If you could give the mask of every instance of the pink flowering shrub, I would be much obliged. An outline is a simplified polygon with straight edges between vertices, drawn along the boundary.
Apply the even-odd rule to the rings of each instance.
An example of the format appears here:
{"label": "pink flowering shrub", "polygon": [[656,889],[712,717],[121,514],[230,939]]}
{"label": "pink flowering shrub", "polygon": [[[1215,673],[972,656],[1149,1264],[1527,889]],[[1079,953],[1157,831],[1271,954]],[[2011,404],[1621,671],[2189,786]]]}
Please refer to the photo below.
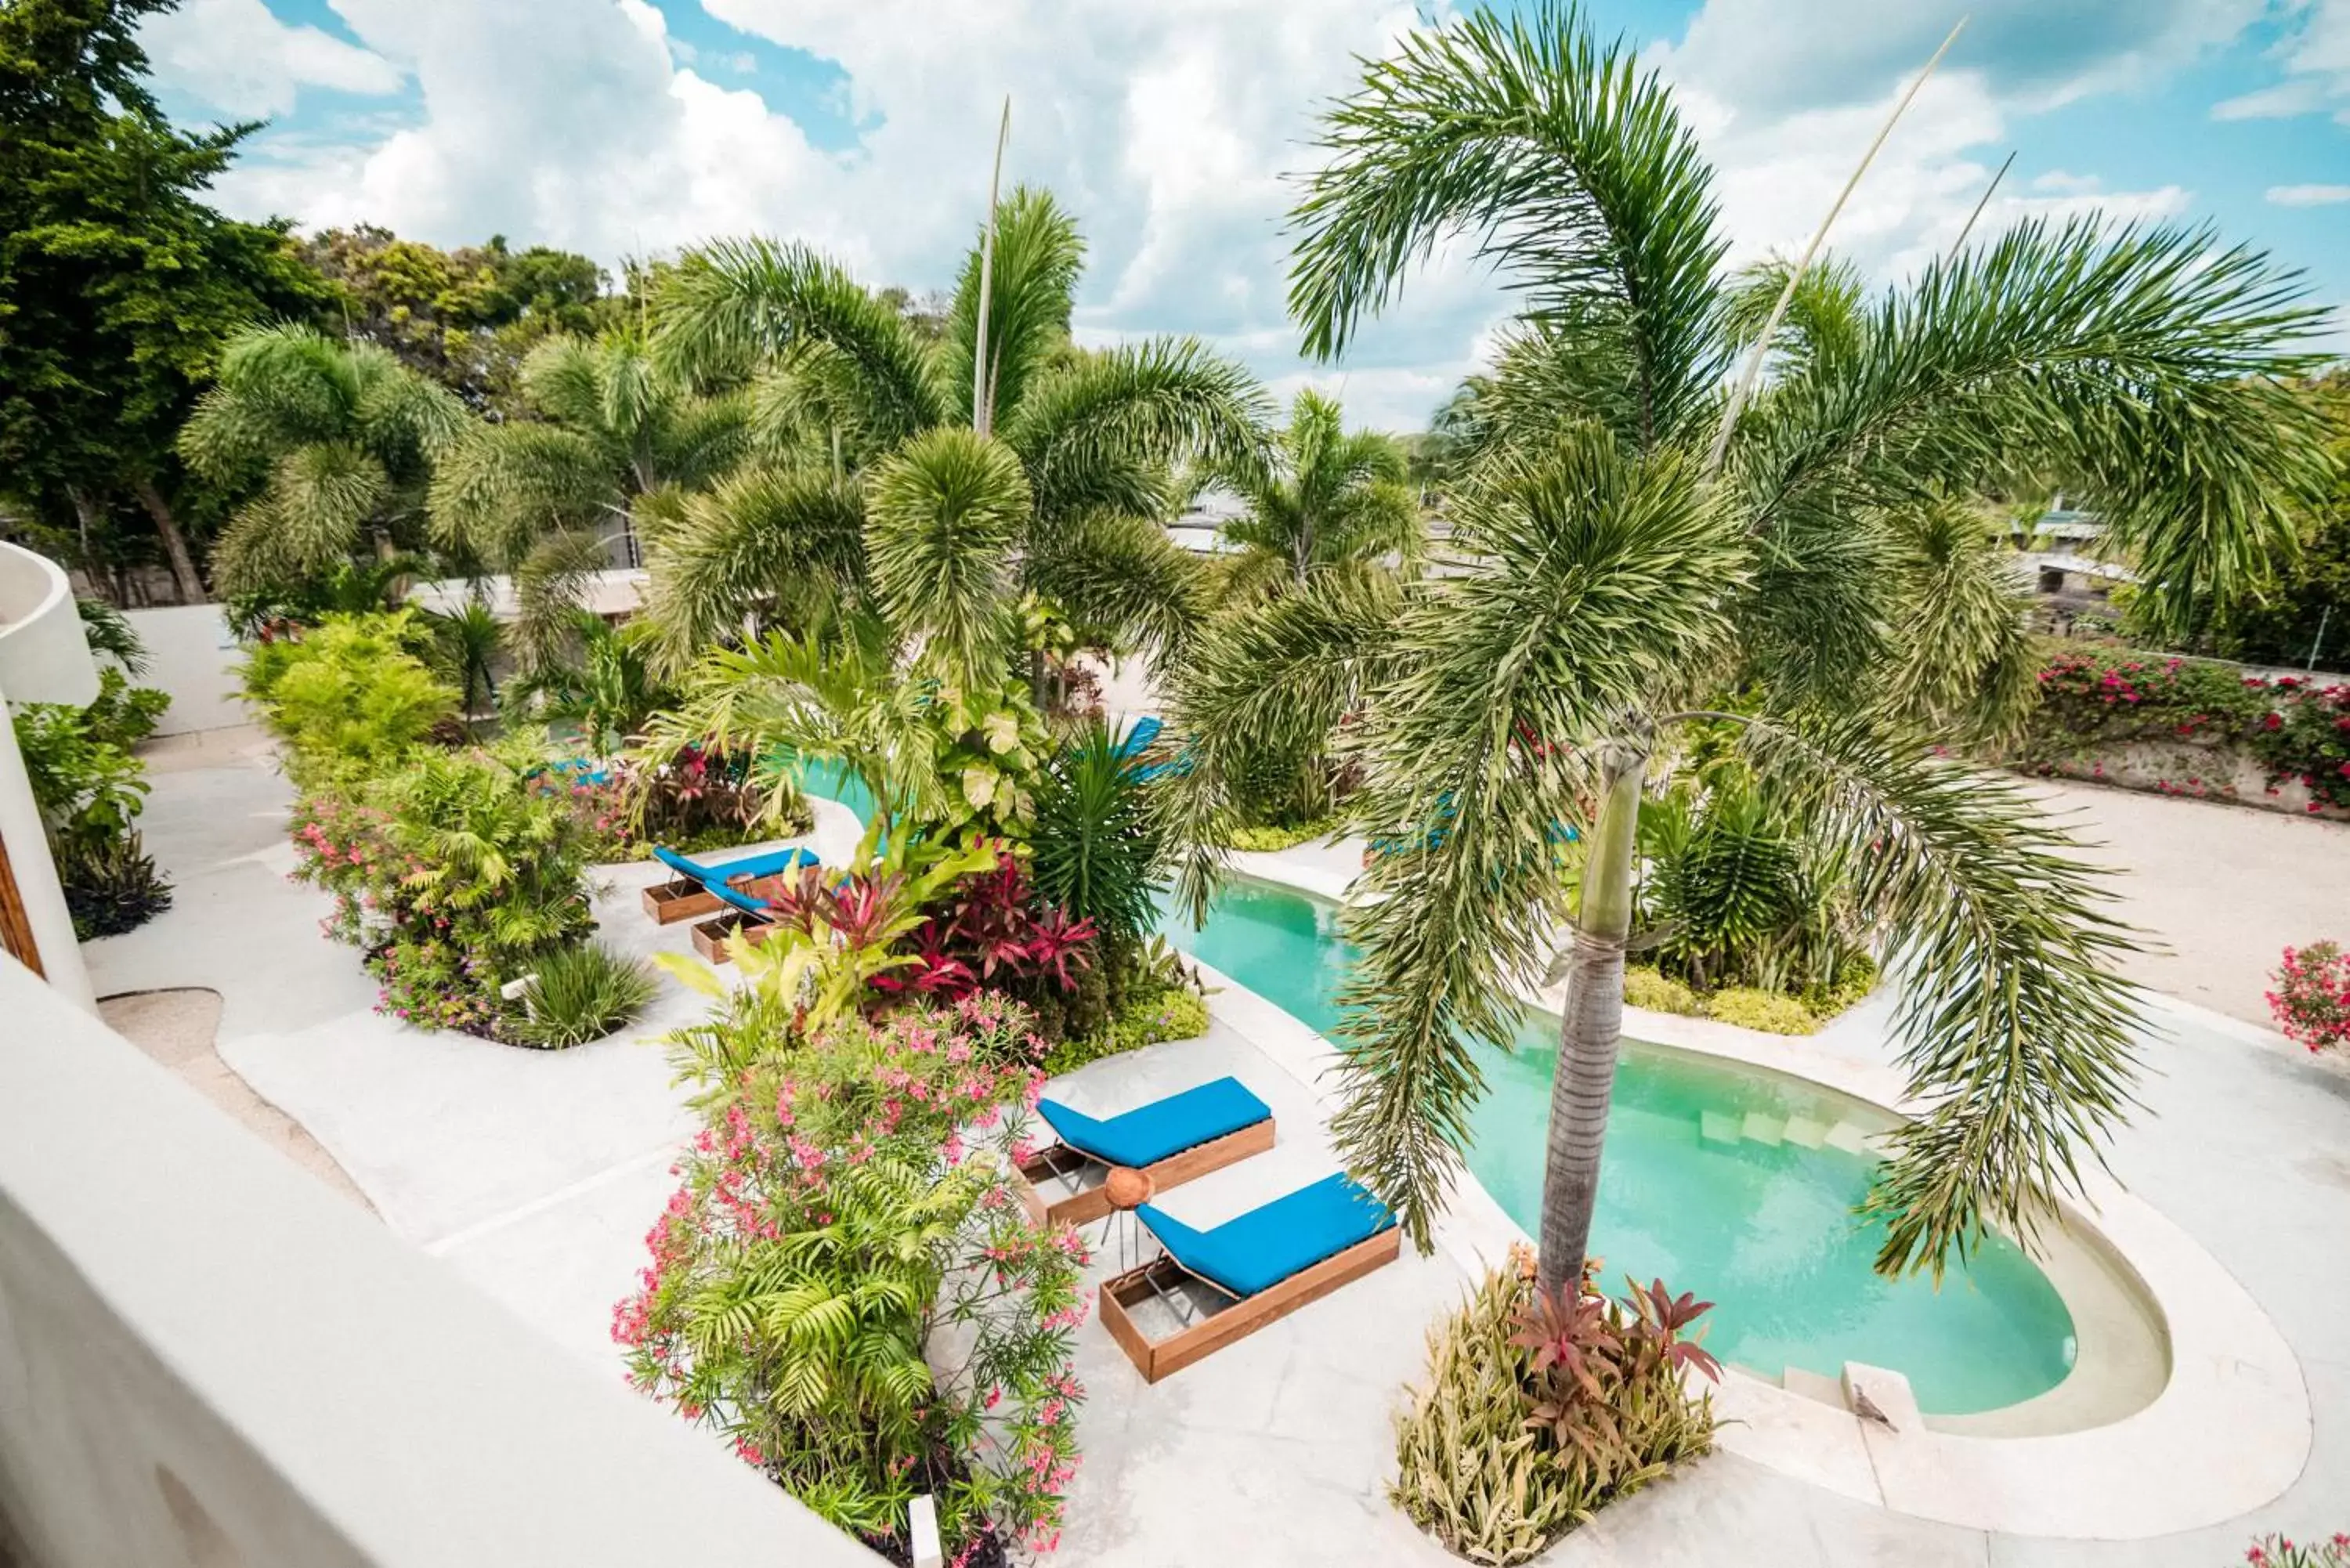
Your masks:
{"label": "pink flowering shrub", "polygon": [[1043,1045],[1023,1008],[980,992],[944,1006],[922,1002],[875,1022],[852,1012],[803,1037],[788,1014],[736,1007],[711,1026],[750,1035],[729,1051],[689,1044],[679,1061],[703,1082],[706,1126],[675,1168],[681,1183],[647,1238],[650,1257],[635,1292],[615,1307],[611,1334],[628,1355],[630,1383],[730,1439],[737,1454],[830,1521],[878,1545],[903,1547],[910,1501],[934,1494],[951,1562],[967,1562],[993,1544],[1046,1551],[1058,1540],[1066,1490],[1077,1461],[1073,1422],[1084,1392],[1073,1374],[1074,1335],[1087,1312],[1080,1283],[1087,1252],[1073,1231],[1044,1228],[1023,1207],[1016,1176]]}
{"label": "pink flowering shrub", "polygon": [[2271,977],[2274,987],[2264,997],[2284,1034],[2313,1051],[2350,1047],[2350,960],[2334,941],[2322,941],[2300,949],[2285,948],[2280,967]]}
{"label": "pink flowering shrub", "polygon": [[2030,722],[2022,761],[2049,768],[2101,749],[2137,744],[2170,744],[2180,748],[2179,778],[2162,781],[2167,793],[2210,794],[2195,761],[2215,748],[2251,755],[2266,771],[2270,788],[2297,779],[2310,791],[2313,807],[2350,807],[2350,684],[2322,685],[2302,677],[2250,677],[2230,667],[2175,659],[2144,659],[2095,652],[2069,653],[2053,659],[2039,673],[2041,701]]}
{"label": "pink flowering shrub", "polygon": [[2350,1533],[2335,1532],[2324,1542],[2296,1542],[2290,1538],[2274,1534],[2259,1537],[2246,1552],[2244,1561],[2254,1568],[2350,1568]]}

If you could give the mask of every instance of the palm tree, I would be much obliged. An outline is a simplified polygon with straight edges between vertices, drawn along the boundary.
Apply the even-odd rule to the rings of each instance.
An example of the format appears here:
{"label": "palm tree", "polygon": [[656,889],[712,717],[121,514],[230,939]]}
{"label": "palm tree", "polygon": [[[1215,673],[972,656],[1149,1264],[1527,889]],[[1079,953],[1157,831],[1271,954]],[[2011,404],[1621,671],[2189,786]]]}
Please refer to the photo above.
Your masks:
{"label": "palm tree", "polygon": [[198,474],[242,500],[213,551],[219,581],[230,593],[250,592],[321,576],[349,562],[371,540],[382,553],[414,537],[431,462],[455,441],[470,416],[454,395],[405,369],[390,353],[371,344],[336,342],[297,325],[253,328],[230,340],[213,387],[203,395],[178,439],[181,454]]}
{"label": "palm tree", "polygon": [[1272,462],[1249,464],[1218,477],[1239,495],[1248,513],[1223,527],[1223,536],[1240,547],[1225,564],[1227,588],[1247,597],[1304,584],[1315,573],[1371,569],[1391,556],[1406,562],[1418,558],[1422,536],[1417,497],[1409,485],[1406,454],[1394,439],[1377,432],[1344,433],[1340,405],[1309,389],[1297,395],[1287,429],[1278,436]]}
{"label": "palm tree", "polygon": [[1170,648],[1198,618],[1204,596],[1200,566],[1164,534],[1179,463],[1244,464],[1261,444],[1262,397],[1245,372],[1187,338],[1155,338],[1091,353],[1072,348],[1067,332],[1084,249],[1073,221],[1044,192],[1018,189],[998,205],[982,332],[983,260],[976,249],[964,267],[943,337],[930,340],[895,307],[806,248],[760,239],[716,243],[687,257],[672,276],[657,320],[656,351],[686,372],[764,360],[795,393],[803,417],[826,431],[825,458],[690,502],[656,542],[649,608],[671,662],[682,664],[708,643],[736,640],[763,617],[811,618],[810,574],[820,573],[831,596],[870,599],[909,647],[968,685],[982,670],[1001,670],[1018,645],[1018,607],[1031,594],[1058,605],[1071,620],[1153,651]]}
{"label": "palm tree", "polygon": [[[1708,170],[1663,85],[1556,4],[1506,18],[1485,13],[1409,37],[1325,122],[1327,159],[1298,205],[1291,296],[1309,353],[1336,355],[1441,236],[1466,232],[1505,267],[1525,306],[1476,406],[1485,449],[1454,498],[1447,561],[1389,601],[1311,588],[1196,639],[1175,707],[1195,763],[1171,784],[1178,828],[1202,821],[1248,757],[1360,702],[1341,741],[1363,769],[1362,821],[1415,846],[1375,860],[1350,922],[1365,953],[1350,989],[1340,1145],[1425,1247],[1482,1086],[1471,1042],[1509,1044],[1523,996],[1561,963],[1567,979],[1539,1237],[1544,1286],[1575,1281],[1585,1262],[1618,1041],[1639,796],[1677,728],[1737,691],[1736,752],[1795,816],[1790,828],[1856,868],[1851,893],[1902,981],[1896,1042],[1921,1110],[1897,1136],[1866,1208],[1887,1223],[1880,1269],[1940,1268],[1999,1226],[2029,1240],[2131,1103],[2133,1002],[2112,961],[2130,945],[2095,873],[2012,784],[1937,758],[1920,722],[2006,653],[2008,628],[1981,626],[1983,556],[1925,552],[1964,592],[1889,592],[1877,568],[1901,551],[1897,519],[2002,472],[2044,471],[2093,502],[2144,567],[2150,608],[2177,623],[2197,596],[2232,589],[2289,540],[2290,504],[2322,474],[2315,430],[2283,386],[2320,315],[2260,255],[2177,229],[2026,223],[1857,310],[1858,332],[1831,353],[1783,353],[1711,463],[1736,339]],[[1586,854],[1572,909],[1550,854],[1555,822],[1580,829]],[[1202,908],[1217,852],[1194,846],[1183,891]],[[1910,671],[1939,663],[1925,701]]]}
{"label": "palm tree", "polygon": [[618,330],[592,342],[568,337],[548,339],[531,351],[521,369],[522,400],[537,419],[472,424],[437,462],[428,501],[434,540],[440,547],[514,573],[520,612],[513,638],[528,669],[546,666],[570,628],[582,579],[608,562],[610,541],[635,538],[639,511],[661,514],[684,492],[712,485],[753,455],[757,421],[754,398],[746,391],[705,397],[654,362],[638,334]]}

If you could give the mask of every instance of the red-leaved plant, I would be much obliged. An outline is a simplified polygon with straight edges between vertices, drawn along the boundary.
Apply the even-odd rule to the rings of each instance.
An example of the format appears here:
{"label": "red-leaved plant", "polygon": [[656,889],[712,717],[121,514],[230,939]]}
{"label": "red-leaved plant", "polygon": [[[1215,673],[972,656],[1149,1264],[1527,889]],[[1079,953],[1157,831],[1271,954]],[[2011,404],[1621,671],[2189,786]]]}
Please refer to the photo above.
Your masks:
{"label": "red-leaved plant", "polygon": [[2314,1052],[2350,1047],[2350,959],[2334,941],[2320,941],[2301,949],[2285,948],[2280,968],[2271,976],[2275,989],[2265,993],[2265,999],[2284,1034]]}
{"label": "red-leaved plant", "polygon": [[1675,1297],[1659,1280],[1644,1288],[1628,1280],[1629,1293],[1619,1304],[1596,1294],[1588,1266],[1582,1281],[1551,1294],[1534,1288],[1511,1342],[1525,1353],[1534,1398],[1526,1426],[1549,1435],[1563,1463],[1586,1467],[1602,1490],[1620,1483],[1648,1462],[1648,1428],[1680,1419],[1685,1374],[1692,1371],[1719,1383],[1721,1366],[1689,1330],[1713,1305],[1687,1293]]}

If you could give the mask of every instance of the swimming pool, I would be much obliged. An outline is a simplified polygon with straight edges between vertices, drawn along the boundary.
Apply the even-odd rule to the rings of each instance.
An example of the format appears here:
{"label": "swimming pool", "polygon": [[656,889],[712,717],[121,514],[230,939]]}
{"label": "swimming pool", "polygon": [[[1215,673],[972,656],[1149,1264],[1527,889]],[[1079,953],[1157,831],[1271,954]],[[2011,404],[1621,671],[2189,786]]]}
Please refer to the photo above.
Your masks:
{"label": "swimming pool", "polygon": [[[1716,1302],[1706,1343],[1716,1355],[1775,1378],[1791,1366],[1834,1378],[1848,1360],[1900,1370],[1926,1414],[1955,1416],[2000,1408],[2043,1394],[2064,1379],[2075,1361],[2074,1325],[2062,1296],[2020,1248],[1997,1237],[1936,1288],[1924,1277],[1887,1282],[1870,1269],[1883,1230],[1853,1215],[1877,1163],[1861,1140],[1892,1125],[1889,1112],[1800,1081],[1627,1041],[1615,1087],[1594,1241],[1614,1290],[1627,1272]],[[1201,931],[1163,918],[1170,940],[1326,1035],[1339,1021],[1334,997],[1354,957],[1329,903],[1296,892],[1243,881],[1227,886]],[[1516,1222],[1532,1232],[1538,1218],[1555,1037],[1539,1017],[1523,1033],[1516,1054],[1479,1051],[1489,1090],[1473,1116],[1469,1169]]]}

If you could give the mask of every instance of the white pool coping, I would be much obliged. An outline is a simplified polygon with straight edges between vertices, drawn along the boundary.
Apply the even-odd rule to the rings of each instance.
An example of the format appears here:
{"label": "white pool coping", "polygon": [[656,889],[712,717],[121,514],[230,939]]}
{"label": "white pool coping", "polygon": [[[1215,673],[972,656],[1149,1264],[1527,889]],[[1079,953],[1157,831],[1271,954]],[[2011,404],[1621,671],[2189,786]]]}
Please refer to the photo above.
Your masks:
{"label": "white pool coping", "polygon": [[[2101,1171],[2089,1171],[2084,1200],[2062,1204],[2064,1220],[2127,1271],[2160,1314],[2171,1354],[2168,1381],[2142,1409],[2103,1426],[2049,1435],[1990,1437],[1939,1431],[1897,1413],[1898,1432],[1757,1377],[1731,1375],[1715,1390],[1720,1447],[1781,1473],[1897,1512],[1973,1529],[2067,1539],[2142,1540],[2219,1524],[2274,1501],[2301,1475],[2314,1439],[2312,1408],[2297,1360],[2275,1324],[2234,1278],[2189,1235]],[[1818,1039],[1766,1034],[1721,1023],[1627,1008],[1627,1036],[1804,1079],[1901,1116],[1906,1081],[1895,1067],[1825,1050]],[[1326,1113],[1336,1108],[1336,1048],[1304,1023],[1203,963],[1211,1012],[1315,1093]],[[1436,1244],[1473,1277],[1529,1238],[1465,1169],[1435,1231]],[[1338,902],[1351,881],[1327,857],[1243,853],[1232,857],[1239,874]]]}

